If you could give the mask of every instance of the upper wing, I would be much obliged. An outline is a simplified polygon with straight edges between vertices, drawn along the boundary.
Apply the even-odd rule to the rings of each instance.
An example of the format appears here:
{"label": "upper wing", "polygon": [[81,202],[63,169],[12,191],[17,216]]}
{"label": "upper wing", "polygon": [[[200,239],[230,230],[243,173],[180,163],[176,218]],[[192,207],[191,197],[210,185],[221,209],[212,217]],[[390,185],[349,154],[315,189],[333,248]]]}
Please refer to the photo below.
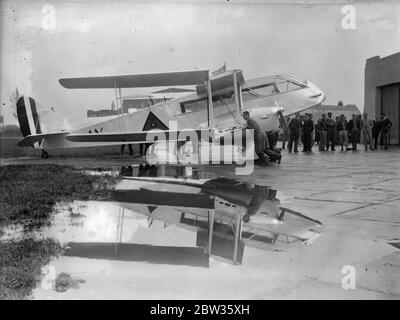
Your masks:
{"label": "upper wing", "polygon": [[145,87],[166,86],[189,85],[195,85],[203,83],[208,78],[209,70],[200,70],[198,71],[170,72],[166,73],[143,74],[129,75],[106,76],[94,77],[68,78],[59,79],[59,83],[64,87],[70,89],[97,88],[124,88]]}

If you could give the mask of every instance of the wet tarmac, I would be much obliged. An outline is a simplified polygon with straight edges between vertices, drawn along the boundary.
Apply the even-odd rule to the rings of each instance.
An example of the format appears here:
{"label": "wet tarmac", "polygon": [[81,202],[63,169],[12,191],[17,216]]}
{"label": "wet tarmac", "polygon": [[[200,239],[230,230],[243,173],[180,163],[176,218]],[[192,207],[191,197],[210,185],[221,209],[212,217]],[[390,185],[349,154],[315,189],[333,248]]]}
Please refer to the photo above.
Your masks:
{"label": "wet tarmac", "polygon": [[[56,238],[66,246],[65,255],[51,261],[50,266],[54,271],[54,285],[50,288],[39,285],[32,296],[37,299],[222,299],[326,299],[375,299],[400,297],[400,191],[400,149],[392,149],[388,151],[328,152],[307,155],[303,153],[288,155],[284,150],[282,164],[269,167],[256,167],[254,173],[248,176],[235,176],[232,168],[211,167],[200,174],[199,179],[180,179],[153,177],[123,179],[116,189],[113,202],[75,202],[71,204],[60,204],[52,226],[42,234]],[[347,288],[343,283],[349,266],[354,269],[354,288]],[[57,277],[61,274],[61,285],[57,285]]]}

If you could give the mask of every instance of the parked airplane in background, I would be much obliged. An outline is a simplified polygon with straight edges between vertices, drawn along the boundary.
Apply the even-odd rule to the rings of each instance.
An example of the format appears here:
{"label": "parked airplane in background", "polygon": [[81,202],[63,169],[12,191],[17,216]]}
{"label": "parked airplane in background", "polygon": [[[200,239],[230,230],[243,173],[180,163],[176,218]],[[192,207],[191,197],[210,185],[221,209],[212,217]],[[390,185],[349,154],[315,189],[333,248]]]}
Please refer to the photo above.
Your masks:
{"label": "parked airplane in background", "polygon": [[[325,96],[321,90],[311,82],[291,75],[274,75],[245,81],[241,70],[232,70],[209,76],[209,70],[194,71],[78,78],[67,78],[58,80],[62,86],[69,89],[115,89],[117,107],[121,107],[121,88],[177,86],[196,85],[196,92],[186,96],[161,102],[135,112],[104,118],[69,118],[43,108],[32,97],[20,96],[16,104],[20,128],[24,137],[17,145],[24,147],[34,147],[42,150],[42,157],[48,157],[46,150],[75,147],[85,147],[141,143],[150,143],[161,144],[166,141],[182,141],[181,145],[187,141],[187,137],[182,138],[179,134],[183,130],[190,129],[195,131],[201,141],[203,132],[210,134],[213,142],[220,141],[221,137],[241,132],[244,124],[241,114],[246,110],[250,112],[250,116],[258,122],[263,131],[275,131],[285,124],[283,114],[288,115],[310,108],[324,101]],[[165,138],[149,141],[147,133],[151,130]]]}

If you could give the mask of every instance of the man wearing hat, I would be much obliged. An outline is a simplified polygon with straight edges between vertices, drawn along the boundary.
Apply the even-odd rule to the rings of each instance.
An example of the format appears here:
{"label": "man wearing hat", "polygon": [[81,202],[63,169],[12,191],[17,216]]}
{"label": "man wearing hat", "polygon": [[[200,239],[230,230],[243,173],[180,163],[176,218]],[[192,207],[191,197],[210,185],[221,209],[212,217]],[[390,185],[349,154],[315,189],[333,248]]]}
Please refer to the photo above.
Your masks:
{"label": "man wearing hat", "polygon": [[332,151],[335,151],[336,137],[336,129],[335,131],[336,124],[335,120],[332,117],[332,113],[330,112],[328,112],[328,118],[326,119],[327,131],[327,143],[326,150],[328,151],[330,146]]}
{"label": "man wearing hat", "polygon": [[314,129],[314,124],[311,117],[313,115],[306,113],[306,118],[304,122],[303,129],[303,140],[304,138],[303,152],[311,152],[312,146],[312,133]]}
{"label": "man wearing hat", "polygon": [[288,152],[291,153],[292,151],[293,143],[294,145],[294,153],[298,153],[298,145],[300,133],[301,124],[299,118],[299,113],[296,113],[294,118],[290,121],[289,125],[290,133],[290,137],[288,147]]}

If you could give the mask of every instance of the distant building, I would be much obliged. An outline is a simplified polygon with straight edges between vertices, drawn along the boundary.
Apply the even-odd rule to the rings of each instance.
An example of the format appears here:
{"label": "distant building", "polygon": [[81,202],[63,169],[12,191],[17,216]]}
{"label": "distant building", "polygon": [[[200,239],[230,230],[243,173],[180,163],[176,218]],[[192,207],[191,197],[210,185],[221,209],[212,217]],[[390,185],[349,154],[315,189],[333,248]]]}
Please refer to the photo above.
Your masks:
{"label": "distant building", "polygon": [[306,111],[302,112],[302,114],[307,113],[311,113],[313,116],[313,120],[316,121],[322,117],[322,114],[330,112],[332,113],[332,117],[334,118],[343,114],[348,120],[352,118],[352,114],[360,115],[360,110],[358,109],[356,105],[352,104],[344,105],[340,100],[337,105],[328,105],[322,104],[318,105],[306,110]]}
{"label": "distant building", "polygon": [[382,112],[385,113],[391,121],[393,125],[390,132],[390,144],[400,144],[400,52],[381,58],[377,55],[366,60],[365,70],[364,93],[364,98],[365,110],[372,118],[376,115],[380,116]]}

